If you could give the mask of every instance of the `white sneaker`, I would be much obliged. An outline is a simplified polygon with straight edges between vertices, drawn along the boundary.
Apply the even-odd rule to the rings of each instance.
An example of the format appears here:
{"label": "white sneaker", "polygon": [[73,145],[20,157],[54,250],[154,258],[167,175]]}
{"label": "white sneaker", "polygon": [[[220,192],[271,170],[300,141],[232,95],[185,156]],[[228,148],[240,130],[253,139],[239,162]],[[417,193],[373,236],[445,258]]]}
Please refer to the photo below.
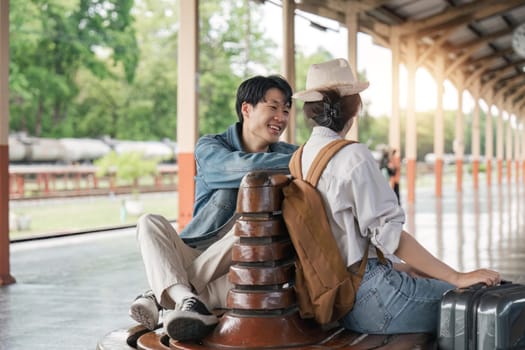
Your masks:
{"label": "white sneaker", "polygon": [[206,336],[215,328],[218,322],[218,318],[208,310],[205,304],[195,297],[188,297],[183,300],[180,306],[166,315],[164,325],[165,331],[172,339],[180,341],[199,340],[203,339]]}
{"label": "white sneaker", "polygon": [[160,327],[159,322],[159,312],[162,308],[157,302],[155,297],[152,291],[147,291],[147,292],[137,297],[132,304],[129,310],[129,314],[131,318],[148,329],[153,330]]}

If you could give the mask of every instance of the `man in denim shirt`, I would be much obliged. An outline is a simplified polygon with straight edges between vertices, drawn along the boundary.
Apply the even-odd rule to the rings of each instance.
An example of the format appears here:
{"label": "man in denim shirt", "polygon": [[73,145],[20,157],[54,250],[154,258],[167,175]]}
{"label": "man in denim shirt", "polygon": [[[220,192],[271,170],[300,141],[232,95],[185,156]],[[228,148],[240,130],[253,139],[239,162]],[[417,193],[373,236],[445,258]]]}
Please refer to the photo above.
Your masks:
{"label": "man in denim shirt", "polygon": [[164,327],[167,334],[175,340],[198,340],[207,335],[216,326],[218,319],[208,310],[226,306],[226,295],[232,286],[226,277],[231,263],[231,248],[237,240],[231,227],[235,217],[237,194],[241,179],[250,171],[268,169],[287,171],[291,155],[298,147],[278,140],[288,124],[292,90],[288,83],[280,76],[256,76],[243,82],[237,90],[236,111],[240,122],[231,126],[222,134],[204,136],[197,142],[195,154],[197,168],[195,201],[193,219],[179,235],[165,218],[159,215],[147,214],[138,219],[137,237],[151,291],[139,297],[130,308],[131,317],[151,330],[157,327],[160,307],[169,310],[164,317]]}

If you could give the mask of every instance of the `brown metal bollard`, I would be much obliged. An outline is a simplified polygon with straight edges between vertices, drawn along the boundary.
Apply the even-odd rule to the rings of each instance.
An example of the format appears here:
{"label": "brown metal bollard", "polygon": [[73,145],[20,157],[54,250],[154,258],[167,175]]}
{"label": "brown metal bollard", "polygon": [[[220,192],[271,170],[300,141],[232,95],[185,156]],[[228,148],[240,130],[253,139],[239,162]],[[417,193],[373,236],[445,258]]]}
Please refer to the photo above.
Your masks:
{"label": "brown metal bollard", "polygon": [[[300,319],[292,284],[294,272],[294,255],[293,248],[281,215],[282,188],[290,179],[282,174],[271,175],[265,171],[247,174],[241,184],[238,197],[237,212],[242,216],[236,221],[235,232],[240,241],[234,246],[232,253],[233,264],[230,268],[229,279],[236,286],[229,292],[227,302],[229,310],[222,316],[218,325],[212,334],[203,340],[204,348],[252,349],[285,348],[314,344],[327,336],[316,323]],[[171,346],[178,345],[171,342]]]}

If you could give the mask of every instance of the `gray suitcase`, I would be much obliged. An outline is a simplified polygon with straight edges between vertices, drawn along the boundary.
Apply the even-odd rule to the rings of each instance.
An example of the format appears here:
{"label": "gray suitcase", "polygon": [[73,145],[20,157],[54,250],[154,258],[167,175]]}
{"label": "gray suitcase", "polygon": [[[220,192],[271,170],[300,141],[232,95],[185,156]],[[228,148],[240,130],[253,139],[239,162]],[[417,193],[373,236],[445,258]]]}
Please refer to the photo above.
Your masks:
{"label": "gray suitcase", "polygon": [[525,349],[525,286],[506,282],[498,286],[488,287],[480,284],[468,288],[456,289],[446,292],[442,299],[439,318],[438,341],[439,349],[446,350],[484,350],[507,349]]}

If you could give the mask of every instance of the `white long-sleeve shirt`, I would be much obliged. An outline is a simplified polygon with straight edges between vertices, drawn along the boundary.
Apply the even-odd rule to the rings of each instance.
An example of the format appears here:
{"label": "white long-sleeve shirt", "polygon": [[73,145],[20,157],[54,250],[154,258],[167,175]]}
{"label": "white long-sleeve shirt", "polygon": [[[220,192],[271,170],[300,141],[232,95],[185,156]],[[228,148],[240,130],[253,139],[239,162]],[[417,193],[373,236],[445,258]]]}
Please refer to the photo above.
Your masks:
{"label": "white long-sleeve shirt", "polygon": [[[392,255],[397,249],[405,218],[405,213],[398,203],[397,198],[384,177],[371,153],[365,145],[357,143],[342,148],[330,161],[322,174],[317,187],[323,197],[327,214],[333,235],[338,243],[343,258],[348,266],[362,259],[368,237],[374,246],[378,248],[386,255]],[[341,138],[338,134],[326,127],[314,127],[312,133],[303,150],[302,163],[303,178],[305,177],[317,153],[326,145],[332,141]],[[369,257],[376,257],[376,251],[370,246]]]}

